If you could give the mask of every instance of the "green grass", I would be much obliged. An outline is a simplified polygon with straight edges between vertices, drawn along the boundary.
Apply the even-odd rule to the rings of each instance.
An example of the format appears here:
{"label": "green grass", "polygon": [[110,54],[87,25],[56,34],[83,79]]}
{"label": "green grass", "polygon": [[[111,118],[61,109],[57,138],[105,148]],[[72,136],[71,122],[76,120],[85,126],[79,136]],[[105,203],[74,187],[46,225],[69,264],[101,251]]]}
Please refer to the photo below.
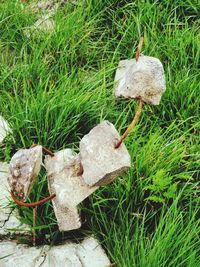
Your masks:
{"label": "green grass", "polygon": [[[200,127],[199,118],[200,114],[199,79],[198,67],[200,54],[199,39],[198,1],[175,0],[151,1],[93,1],[89,0],[86,4],[79,0],[77,4],[68,4],[57,12],[54,18],[56,22],[56,33],[29,38],[24,34],[25,29],[33,24],[36,19],[34,15],[21,8],[20,1],[0,1],[0,113],[9,121],[14,134],[6,139],[0,151],[0,158],[9,160],[17,149],[29,146],[33,143],[39,143],[54,151],[64,148],[73,148],[78,151],[79,142],[83,135],[103,119],[111,121],[122,134],[135,113],[137,106],[135,101],[116,100],[113,95],[113,82],[116,68],[120,59],[132,58],[141,34],[146,39],[142,50],[144,54],[157,57],[163,62],[167,81],[167,89],[158,108],[146,105],[140,120],[134,130],[127,138],[126,144],[132,158],[132,167],[129,172],[112,184],[98,190],[82,204],[83,225],[80,230],[65,234],[58,232],[51,202],[39,207],[36,227],[38,238],[43,243],[58,242],[62,239],[74,238],[93,233],[102,243],[113,263],[120,267],[135,267],[187,266],[196,267],[200,266],[199,253],[200,242],[198,238],[200,232],[199,219],[199,198],[200,142],[199,133]],[[29,201],[38,200],[48,195],[45,173],[41,173],[36,182]],[[18,208],[21,220],[32,226],[32,209]]]}

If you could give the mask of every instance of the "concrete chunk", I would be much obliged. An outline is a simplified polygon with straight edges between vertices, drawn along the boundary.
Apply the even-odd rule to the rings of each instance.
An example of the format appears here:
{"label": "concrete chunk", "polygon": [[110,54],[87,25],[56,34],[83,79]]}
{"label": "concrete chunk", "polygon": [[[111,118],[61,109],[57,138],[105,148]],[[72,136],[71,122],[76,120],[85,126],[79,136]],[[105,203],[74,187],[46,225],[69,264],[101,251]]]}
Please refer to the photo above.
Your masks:
{"label": "concrete chunk", "polygon": [[9,168],[8,164],[0,162],[0,193],[1,191],[0,198],[0,235],[5,236],[12,233],[17,234],[23,235],[27,235],[30,230],[28,226],[26,225],[22,225],[16,216],[16,212],[11,210],[9,206],[9,201],[10,197],[8,181],[7,182],[8,172],[8,168]]}
{"label": "concrete chunk", "polygon": [[[53,206],[54,210],[57,220],[58,226],[60,231],[68,231],[80,228],[81,227],[81,223],[79,215],[78,210],[75,206],[73,207],[65,206],[60,203],[59,198],[59,191],[56,191],[57,188],[55,186],[55,181],[54,179],[60,177],[50,172],[48,172],[48,166],[51,166],[50,161],[46,160],[47,164],[46,165],[48,182],[48,186],[50,194],[56,194],[56,197],[52,199]],[[58,162],[59,167],[57,168],[58,170],[61,166],[59,161]],[[62,161],[65,161],[64,157]],[[66,184],[63,186],[66,187]],[[54,157],[51,158],[54,159]]]}
{"label": "concrete chunk", "polygon": [[36,146],[36,147],[28,149],[20,149],[12,158],[10,162],[9,168],[9,172],[8,181],[12,191],[16,192],[21,199],[21,200],[25,201],[27,198],[30,192],[35,178],[39,173],[41,167],[42,161],[42,146]]}
{"label": "concrete chunk", "polygon": [[123,144],[117,149],[114,148],[115,142],[119,139],[119,135],[113,124],[107,121],[104,121],[92,129],[89,133],[83,137],[80,143],[80,152],[81,162],[83,169],[83,178],[86,183],[91,186],[100,186],[109,184],[119,176],[131,166],[130,156],[124,144]]}
{"label": "concrete chunk", "polygon": [[55,190],[57,200],[60,205],[66,207],[75,207],[79,204],[86,198],[94,192],[99,187],[95,186],[91,187],[86,184],[81,174],[82,172],[82,168],[79,155],[74,156],[71,149],[66,149],[55,153],[54,157],[47,156],[45,161],[45,165],[48,173],[48,179],[52,179],[53,183],[52,185]]}
{"label": "concrete chunk", "polygon": [[115,97],[134,98],[138,99],[141,98],[145,102],[155,105],[159,105],[162,95],[166,88],[166,84],[165,80],[164,71],[162,64],[159,59],[152,57],[141,55],[136,63],[136,59],[124,60],[120,60],[118,68],[115,77],[116,86],[115,87]]}

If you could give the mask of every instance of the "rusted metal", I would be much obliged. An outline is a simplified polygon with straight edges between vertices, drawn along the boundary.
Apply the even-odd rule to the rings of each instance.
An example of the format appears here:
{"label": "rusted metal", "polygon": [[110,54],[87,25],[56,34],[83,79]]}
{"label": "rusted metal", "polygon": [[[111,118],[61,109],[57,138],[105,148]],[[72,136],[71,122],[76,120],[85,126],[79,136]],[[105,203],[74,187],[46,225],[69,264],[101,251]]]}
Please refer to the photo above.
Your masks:
{"label": "rusted metal", "polygon": [[120,138],[115,145],[116,150],[118,148],[119,148],[122,143],[128,135],[132,130],[134,127],[140,116],[142,111],[142,106],[143,102],[140,98],[140,100],[137,111],[134,117],[134,118],[131,123],[128,127],[124,133]]}
{"label": "rusted metal", "polygon": [[[54,156],[54,153],[45,147],[42,146],[43,152],[44,152],[52,157]],[[39,144],[32,144],[30,148],[33,148],[37,146]]]}
{"label": "rusted metal", "polygon": [[141,51],[144,40],[144,37],[141,37],[139,43],[137,47],[136,54],[136,60],[137,62],[140,56]]}
{"label": "rusted metal", "polygon": [[12,198],[15,203],[21,206],[30,207],[35,207],[39,205],[43,204],[49,201],[55,197],[56,195],[57,194],[53,194],[43,199],[36,202],[30,203],[26,203],[22,201],[21,201],[18,199],[17,198],[12,190],[10,193]]}

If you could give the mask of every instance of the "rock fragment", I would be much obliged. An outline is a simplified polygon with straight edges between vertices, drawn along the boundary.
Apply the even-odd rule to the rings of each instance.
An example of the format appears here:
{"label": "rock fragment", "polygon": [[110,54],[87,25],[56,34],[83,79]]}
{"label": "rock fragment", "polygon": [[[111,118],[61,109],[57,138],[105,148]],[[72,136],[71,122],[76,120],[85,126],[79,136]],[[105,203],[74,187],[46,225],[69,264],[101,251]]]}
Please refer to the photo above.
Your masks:
{"label": "rock fragment", "polygon": [[9,172],[8,181],[12,191],[18,194],[18,195],[22,201],[26,200],[30,192],[35,178],[39,173],[41,167],[42,161],[42,146],[38,145],[36,147],[28,149],[20,149],[12,158],[10,162],[9,168]]}
{"label": "rock fragment", "polygon": [[12,211],[10,207],[9,206],[9,197],[10,197],[8,181],[7,182],[8,172],[8,168],[9,168],[8,164],[0,162],[0,193],[1,191],[0,198],[0,235],[5,236],[12,233],[16,234],[27,235],[30,230],[28,226],[26,225],[22,225],[18,219],[17,219],[15,211]]}
{"label": "rock fragment", "polygon": [[[58,225],[60,231],[68,231],[80,228],[81,224],[78,210],[75,206],[71,207],[68,205],[62,205],[65,203],[60,202],[59,196],[60,192],[59,191],[60,187],[55,185],[57,185],[57,181],[55,179],[59,178],[59,182],[63,180],[62,176],[60,180],[59,174],[62,172],[64,165],[63,167],[62,163],[66,163],[66,156],[72,157],[71,151],[66,150],[68,151],[60,151],[55,156],[50,159],[48,156],[45,161],[45,164],[47,171],[48,186],[50,194],[56,194],[56,196],[52,201],[55,214],[57,219]],[[65,189],[67,184],[65,183],[66,184],[61,184],[61,188],[63,185]],[[54,166],[56,171],[54,174]]]}
{"label": "rock fragment", "polygon": [[11,132],[11,130],[7,121],[1,116],[0,117],[0,143],[2,142],[9,132]]}
{"label": "rock fragment", "polygon": [[125,60],[121,60],[117,69],[115,77],[116,86],[115,87],[115,96],[118,97],[141,99],[145,102],[155,105],[159,105],[162,95],[166,88],[166,84],[165,80],[164,71],[162,64],[159,59],[149,56],[141,55],[137,62],[135,59]]}
{"label": "rock fragment", "polygon": [[77,251],[77,253],[84,267],[110,267],[111,265],[111,263],[104,251],[97,240],[93,238],[90,237],[83,240],[82,244],[78,246]]}
{"label": "rock fragment", "polygon": [[55,190],[56,196],[58,202],[61,206],[74,208],[95,191],[99,187],[95,186],[91,187],[86,184],[82,176],[82,168],[79,155],[73,155],[72,150],[70,149],[66,149],[55,153],[55,157],[49,157],[51,156],[46,157],[45,163],[48,175],[48,179],[52,179],[53,183],[52,184]]}
{"label": "rock fragment", "polygon": [[83,169],[83,173],[82,175],[85,182],[90,186],[101,186],[109,184],[119,176],[131,166],[130,156],[124,144],[123,144],[117,149],[114,148],[116,142],[119,138],[119,135],[113,124],[107,121],[104,121],[98,125],[91,130],[88,134],[84,136],[80,142],[80,154],[81,162]]}

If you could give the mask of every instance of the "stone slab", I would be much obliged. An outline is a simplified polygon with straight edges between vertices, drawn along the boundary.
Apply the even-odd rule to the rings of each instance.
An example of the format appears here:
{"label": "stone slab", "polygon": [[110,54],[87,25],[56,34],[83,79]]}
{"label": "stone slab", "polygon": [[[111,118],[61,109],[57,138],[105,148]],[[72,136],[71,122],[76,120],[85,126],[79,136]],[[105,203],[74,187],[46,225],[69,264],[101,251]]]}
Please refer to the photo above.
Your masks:
{"label": "stone slab", "polygon": [[42,247],[30,247],[23,245],[17,244],[10,241],[6,241],[0,242],[0,258],[5,257],[0,260],[0,267],[8,267],[12,266],[19,267],[59,267],[63,266],[68,267],[107,267],[111,266],[110,261],[102,248],[96,239],[89,237],[84,240],[78,244],[70,242],[57,246],[49,247],[47,245]]}
{"label": "stone slab", "polygon": [[162,64],[158,58],[141,55],[136,63],[136,59],[125,60],[121,60],[119,63],[118,68],[116,72],[115,79],[115,84],[116,84],[114,89],[116,97],[133,98],[137,99],[141,98],[145,102],[155,105],[159,105],[162,95],[166,88],[166,85],[164,71]]}
{"label": "stone slab", "polygon": [[91,187],[86,184],[81,174],[82,172],[82,168],[79,155],[74,155],[71,149],[66,149],[55,153],[54,157],[47,156],[45,161],[45,165],[47,170],[48,175],[48,179],[52,179],[53,183],[52,185],[55,189],[56,197],[58,202],[61,206],[74,208],[95,191],[99,188],[96,186]]}
{"label": "stone slab", "polygon": [[42,163],[42,146],[38,145],[38,146],[28,149],[21,149],[15,153],[10,162],[9,169],[8,181],[11,189],[12,191],[17,193],[21,200],[25,201],[27,198],[31,190],[34,180],[39,173]]}
{"label": "stone slab", "polygon": [[113,124],[107,121],[103,121],[98,125],[91,130],[88,134],[84,136],[80,142],[80,152],[81,162],[83,169],[83,173],[82,175],[85,182],[90,186],[101,186],[106,185],[110,183],[125,172],[131,165],[130,156],[123,142],[120,147],[117,149],[114,148],[116,142],[120,137],[118,133]]}

